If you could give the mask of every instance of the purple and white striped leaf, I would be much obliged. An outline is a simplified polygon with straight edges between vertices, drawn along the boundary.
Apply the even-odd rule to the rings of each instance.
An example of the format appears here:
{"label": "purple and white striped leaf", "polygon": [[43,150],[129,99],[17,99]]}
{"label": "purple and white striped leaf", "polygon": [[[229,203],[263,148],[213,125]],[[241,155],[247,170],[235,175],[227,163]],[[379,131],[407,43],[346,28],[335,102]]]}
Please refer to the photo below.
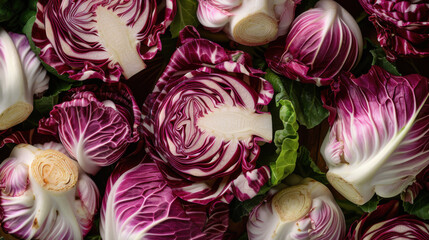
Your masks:
{"label": "purple and white striped leaf", "polygon": [[125,159],[117,166],[109,179],[101,210],[101,217],[100,232],[103,239],[181,239],[185,240],[190,239],[222,239],[228,227],[228,206],[224,203],[216,203],[210,207],[186,202],[175,196],[155,164],[146,156],[140,161]]}
{"label": "purple and white striped leaf", "polygon": [[376,210],[370,213],[363,215],[361,219],[353,223],[346,238],[350,240],[384,240],[407,239],[429,239],[429,225],[422,220],[412,215],[406,214],[401,214],[401,211],[399,201],[392,200],[387,203],[377,206]]}

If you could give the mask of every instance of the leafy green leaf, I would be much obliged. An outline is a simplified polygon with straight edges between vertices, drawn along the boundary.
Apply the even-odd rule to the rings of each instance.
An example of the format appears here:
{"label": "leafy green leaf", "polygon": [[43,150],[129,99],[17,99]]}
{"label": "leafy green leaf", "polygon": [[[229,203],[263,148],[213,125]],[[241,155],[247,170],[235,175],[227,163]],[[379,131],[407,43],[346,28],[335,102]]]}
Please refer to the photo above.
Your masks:
{"label": "leafy green leaf", "polygon": [[310,129],[320,124],[329,115],[329,111],[324,108],[320,97],[321,89],[313,84],[304,84],[278,75],[269,68],[264,78],[270,82],[277,93],[276,98],[277,103],[281,99],[287,99],[292,102],[296,113],[298,122],[307,128]]}
{"label": "leafy green leaf", "polygon": [[189,25],[196,26],[200,23],[199,22],[196,15],[198,4],[197,0],[177,0],[177,12],[175,17],[170,26],[170,31],[173,38],[179,37],[179,33],[185,26]]}
{"label": "leafy green leaf", "polygon": [[298,135],[297,131],[299,126],[296,121],[296,115],[292,104],[289,100],[283,99],[279,101],[279,107],[272,103],[269,105],[269,109],[272,115],[274,133],[274,143],[262,145],[261,154],[258,159],[258,165],[269,165],[271,172],[271,178],[270,185],[273,186],[279,183],[294,170],[297,156],[297,151],[299,146],[298,139]]}
{"label": "leafy green leaf", "polygon": [[42,115],[46,115],[54,108],[52,107],[58,103],[58,95],[52,95],[50,96],[43,97],[34,101],[34,108],[38,110]]}
{"label": "leafy green leaf", "polygon": [[279,154],[277,160],[269,164],[271,172],[271,184],[276,185],[287,176],[294,171],[297,155],[297,151],[299,146],[298,139],[298,125],[296,121],[296,115],[292,103],[287,100],[283,99],[279,101],[280,105],[280,119],[283,123],[284,129],[275,131],[274,142],[277,148],[275,153]]}
{"label": "leafy green leaf", "polygon": [[265,71],[267,67],[267,64],[265,60],[265,53],[268,47],[268,43],[264,45],[258,46],[252,46],[238,45],[236,50],[240,50],[245,52],[249,54],[252,58],[252,63],[253,67],[259,69],[263,71]]}
{"label": "leafy green leaf", "polygon": [[326,178],[326,174],[319,169],[319,168],[311,158],[310,156],[310,152],[306,147],[302,146],[300,146],[298,152],[298,156],[296,162],[296,166],[294,172],[299,175],[305,178],[305,177],[309,177],[314,179],[326,185],[330,184],[329,183]]}
{"label": "leafy green leaf", "polygon": [[372,65],[372,55],[370,52],[374,47],[370,41],[369,39],[364,39],[364,44],[363,46],[362,55],[359,62],[358,61],[357,65],[352,68],[351,73],[357,77],[362,76],[360,75],[365,74],[368,72]]}
{"label": "leafy green leaf", "polygon": [[381,48],[379,44],[375,44],[369,39],[365,39],[364,44],[361,60],[359,62],[351,71],[355,76],[359,77],[359,76],[368,72],[372,65],[376,65],[383,68],[390,73],[397,76],[401,75],[394,63],[389,62],[386,58],[385,51]]}
{"label": "leafy green leaf", "polygon": [[382,198],[376,195],[375,194],[373,198],[363,205],[359,206],[364,212],[370,212],[374,211],[377,207],[377,206],[382,199]]}
{"label": "leafy green leaf", "polygon": [[101,236],[99,235],[89,235],[91,236],[87,236],[83,239],[88,240],[102,240]]}
{"label": "leafy green leaf", "polygon": [[390,73],[397,76],[401,76],[401,75],[394,64],[393,64],[386,59],[386,55],[384,50],[380,47],[378,47],[370,51],[373,57],[372,64],[372,65],[376,65],[381,67],[383,68]]}
{"label": "leafy green leaf", "polygon": [[238,239],[239,240],[248,240],[248,237],[247,232],[243,233]]}
{"label": "leafy green leaf", "polygon": [[403,206],[405,211],[410,214],[415,215],[420,218],[425,220],[429,220],[429,192],[425,191],[421,191],[415,200],[413,204],[405,202],[403,202]]}
{"label": "leafy green leaf", "polygon": [[336,201],[337,203],[340,207],[341,208],[345,218],[346,222],[347,230],[353,222],[360,219],[361,217],[365,212],[359,207],[355,204],[347,200],[339,200],[337,199]]}
{"label": "leafy green leaf", "polygon": [[11,19],[24,8],[25,4],[23,1],[9,0],[0,0],[0,22],[4,22],[9,20]]}
{"label": "leafy green leaf", "polygon": [[258,205],[262,202],[265,197],[266,196],[261,194],[254,197],[248,200],[246,200],[242,202],[238,200],[235,197],[233,200],[230,204],[230,216],[232,221],[237,222],[241,221],[242,218],[249,215],[252,210]]}
{"label": "leafy green leaf", "polygon": [[289,98],[287,96],[286,90],[284,86],[282,78],[278,75],[274,73],[271,69],[268,69],[264,77],[264,78],[270,82],[274,90],[277,94],[275,96],[275,101],[278,107],[278,103],[281,99],[285,99]]}

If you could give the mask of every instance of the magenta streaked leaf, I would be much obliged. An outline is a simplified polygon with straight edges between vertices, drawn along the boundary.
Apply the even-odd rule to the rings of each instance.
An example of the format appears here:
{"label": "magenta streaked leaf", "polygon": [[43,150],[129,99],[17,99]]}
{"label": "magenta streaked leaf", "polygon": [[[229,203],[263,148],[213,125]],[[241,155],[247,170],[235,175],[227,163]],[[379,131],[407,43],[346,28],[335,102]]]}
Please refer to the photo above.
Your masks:
{"label": "magenta streaked leaf", "polygon": [[184,240],[193,239],[223,239],[228,225],[228,206],[224,203],[216,203],[211,207],[186,202],[175,196],[155,164],[146,156],[140,161],[125,159],[119,164],[110,177],[107,185],[101,211],[101,219],[100,232],[103,239],[180,239]]}
{"label": "magenta streaked leaf", "polygon": [[399,202],[395,200],[392,200],[384,204],[379,205],[375,211],[365,214],[360,220],[353,223],[346,238],[347,240],[384,240],[407,239],[414,239],[416,240],[429,238],[429,225],[420,219],[412,215],[406,214],[401,214]]}

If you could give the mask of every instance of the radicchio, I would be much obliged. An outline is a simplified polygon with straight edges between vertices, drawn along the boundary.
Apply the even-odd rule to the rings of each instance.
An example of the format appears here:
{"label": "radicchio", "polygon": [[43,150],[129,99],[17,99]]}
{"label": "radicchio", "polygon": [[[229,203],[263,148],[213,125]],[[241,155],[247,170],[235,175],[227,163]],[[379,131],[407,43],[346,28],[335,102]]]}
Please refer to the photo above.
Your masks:
{"label": "radicchio", "polygon": [[97,187],[90,177],[80,170],[76,162],[69,158],[63,146],[58,143],[48,142],[44,144],[33,145],[20,144],[15,147],[8,158],[4,160],[0,166],[0,212],[2,228],[7,232],[22,239],[58,239],[73,240],[82,239],[92,228],[94,215],[98,210],[99,193]]}
{"label": "radicchio", "polygon": [[417,74],[402,76],[394,76],[378,66],[373,66],[368,73],[356,78],[350,73],[341,75],[337,82],[332,85],[332,92],[328,95],[323,95],[326,106],[331,112],[329,119],[331,127],[321,147],[321,152],[329,169],[327,176],[330,183],[349,200],[357,204],[363,204],[370,200],[374,194],[387,198],[396,196],[406,189],[414,180],[417,174],[429,165],[429,100],[429,79]]}
{"label": "radicchio", "polygon": [[161,47],[160,34],[164,33],[174,17],[176,9],[176,0],[132,0],[128,1],[112,0],[93,0],[89,1],[81,0],[39,0],[37,6],[38,10],[32,32],[32,38],[35,44],[40,50],[40,58],[55,69],[60,74],[68,74],[71,79],[78,80],[84,80],[92,78],[98,78],[104,81],[119,81],[122,72],[127,79],[146,67],[144,60],[152,59]]}
{"label": "radicchio", "polygon": [[180,39],[182,44],[173,55],[169,64],[157,83],[153,92],[147,99],[143,107],[144,121],[144,131],[147,141],[147,151],[158,164],[174,193],[186,201],[203,204],[222,198],[228,203],[235,196],[242,200],[252,198],[267,181],[271,175],[267,166],[256,169],[256,160],[260,151],[258,141],[272,141],[271,115],[260,110],[268,104],[274,94],[270,84],[260,77],[263,73],[250,67],[250,57],[246,53],[238,51],[227,51],[217,44],[201,38],[194,28],[187,28],[181,32]]}
{"label": "radicchio", "polygon": [[186,240],[223,239],[228,226],[228,204],[218,202],[209,207],[186,202],[175,196],[158,169],[156,164],[151,161],[149,157],[145,156],[139,161],[135,159],[125,159],[118,164],[108,181],[101,211],[101,218],[100,231],[102,238],[106,240],[127,239],[169,239]]}
{"label": "radicchio", "polygon": [[286,37],[278,40],[271,45],[265,54],[268,65],[275,71],[291,79],[306,83],[313,83],[318,86],[325,85],[329,85],[338,74],[342,71],[349,71],[359,60],[362,53],[363,45],[362,36],[358,25],[354,19],[346,10],[333,0],[321,0],[316,3],[315,7],[306,11],[297,17],[293,22],[290,30]]}
{"label": "radicchio", "polygon": [[58,135],[61,141],[71,156],[78,161],[84,171],[91,174],[96,174],[102,166],[107,166],[112,164],[118,160],[124,153],[130,143],[136,142],[140,139],[141,129],[141,112],[134,99],[129,88],[125,84],[119,83],[105,83],[99,86],[97,85],[87,85],[69,90],[62,103],[55,105],[48,118],[40,119],[38,131],[45,134]]}

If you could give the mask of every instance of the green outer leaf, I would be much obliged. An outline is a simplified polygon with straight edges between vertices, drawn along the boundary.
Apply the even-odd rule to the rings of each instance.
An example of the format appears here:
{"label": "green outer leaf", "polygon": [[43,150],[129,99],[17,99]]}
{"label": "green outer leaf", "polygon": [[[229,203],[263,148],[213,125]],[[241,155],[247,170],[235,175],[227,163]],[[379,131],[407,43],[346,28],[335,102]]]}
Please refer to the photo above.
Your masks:
{"label": "green outer leaf", "polygon": [[54,108],[52,107],[58,103],[58,95],[51,95],[53,96],[48,96],[37,99],[34,102],[34,108],[38,111],[43,115],[49,114],[49,112]]}
{"label": "green outer leaf", "polygon": [[374,197],[366,203],[364,205],[358,206],[365,212],[370,212],[374,211],[377,207],[377,206],[382,199],[382,198],[376,195],[374,195]]}
{"label": "green outer leaf", "polygon": [[403,202],[403,206],[405,211],[410,214],[415,215],[420,218],[425,220],[429,220],[429,192],[425,191],[421,191],[415,200],[413,204],[405,202]]}
{"label": "green outer leaf", "polygon": [[21,0],[20,1],[14,0],[0,0],[0,22],[3,22],[8,21],[18,13],[24,8],[25,4],[26,3]]}
{"label": "green outer leaf", "polygon": [[373,56],[372,65],[376,65],[381,67],[383,68],[390,73],[397,76],[401,76],[401,75],[394,64],[393,64],[386,59],[386,55],[384,50],[380,47],[377,47],[377,48],[370,50],[370,52],[372,55]]}
{"label": "green outer leaf", "polygon": [[200,23],[199,22],[196,15],[198,4],[197,0],[177,0],[177,10],[176,15],[172,22],[170,26],[170,31],[173,38],[179,37],[179,33],[185,26],[189,25],[196,26]]}
{"label": "green outer leaf", "polygon": [[365,212],[359,207],[355,204],[347,200],[340,200],[336,199],[337,204],[340,206],[345,217],[347,229],[349,229],[351,224],[356,221],[360,219]]}
{"label": "green outer leaf", "polygon": [[238,240],[247,240],[248,238],[247,232],[244,232],[246,233],[242,233],[244,234],[240,236]]}
{"label": "green outer leaf", "polygon": [[389,62],[386,58],[385,51],[381,48],[379,44],[374,44],[369,38],[365,38],[362,56],[360,60],[357,65],[353,68],[351,72],[357,77],[368,72],[372,65],[376,65],[383,68],[390,73],[397,76],[401,76],[400,72],[399,72],[394,63]]}
{"label": "green outer leaf", "polygon": [[88,240],[102,240],[101,236],[99,235],[90,235],[92,236],[87,236],[83,239]]}
{"label": "green outer leaf", "polygon": [[297,133],[299,125],[296,121],[296,115],[292,103],[288,100],[283,99],[279,101],[280,106],[280,119],[283,123],[284,129],[275,131],[274,142],[277,148],[276,153],[279,154],[275,162],[271,162],[269,164],[271,172],[271,183],[273,186],[278,184],[282,180],[291,173],[292,173],[294,169],[297,156],[297,151],[299,146],[298,139],[298,133]]}
{"label": "green outer leaf", "polygon": [[300,146],[298,152],[298,156],[296,162],[296,166],[294,172],[295,173],[305,178],[305,177],[309,177],[314,179],[324,184],[325,185],[329,185],[329,183],[324,172],[322,172],[310,156],[310,152],[306,147],[302,146]]}
{"label": "green outer leaf", "polygon": [[282,99],[286,99],[287,97],[286,90],[283,84],[283,81],[281,77],[273,72],[271,69],[267,69],[267,71],[264,77],[264,78],[270,82],[274,90],[277,94],[275,96],[275,100],[277,107],[279,104],[278,102]]}
{"label": "green outer leaf", "polygon": [[280,99],[287,99],[292,102],[296,113],[298,122],[302,125],[304,125],[308,130],[320,124],[323,120],[329,116],[329,112],[323,106],[320,95],[322,89],[312,84],[304,84],[278,75],[269,68],[264,78],[268,80],[272,85],[274,89],[278,93],[275,98],[277,103]]}
{"label": "green outer leaf", "polygon": [[244,216],[248,216],[252,210],[264,200],[265,196],[265,194],[260,194],[248,200],[246,200],[242,202],[238,200],[235,197],[233,200],[230,204],[230,214],[231,220],[235,222],[239,222]]}

